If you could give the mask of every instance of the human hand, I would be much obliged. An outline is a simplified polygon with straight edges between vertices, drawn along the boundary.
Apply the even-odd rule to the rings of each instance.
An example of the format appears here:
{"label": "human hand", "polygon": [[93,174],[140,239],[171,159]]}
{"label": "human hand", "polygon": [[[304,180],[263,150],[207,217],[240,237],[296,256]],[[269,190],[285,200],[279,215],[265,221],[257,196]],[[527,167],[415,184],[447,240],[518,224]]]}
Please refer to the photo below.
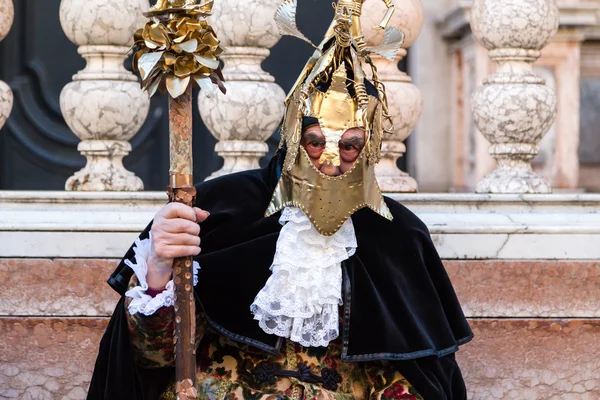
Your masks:
{"label": "human hand", "polygon": [[171,278],[174,258],[193,256],[200,254],[200,228],[199,223],[203,222],[210,214],[206,211],[196,207],[192,208],[180,203],[169,203],[160,210],[155,216],[151,231],[152,235],[151,251],[147,262],[148,266],[147,281],[149,287],[157,289],[165,286]]}

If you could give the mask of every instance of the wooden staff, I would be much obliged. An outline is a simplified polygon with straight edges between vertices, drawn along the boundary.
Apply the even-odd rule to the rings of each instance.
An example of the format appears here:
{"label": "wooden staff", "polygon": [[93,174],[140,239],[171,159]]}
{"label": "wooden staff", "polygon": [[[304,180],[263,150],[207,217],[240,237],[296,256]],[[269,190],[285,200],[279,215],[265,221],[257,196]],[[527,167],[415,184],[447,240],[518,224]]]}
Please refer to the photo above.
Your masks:
{"label": "wooden staff", "polygon": [[[168,193],[170,202],[180,202],[190,207],[194,204],[196,193],[193,183],[192,134],[192,85],[198,85],[207,96],[219,90],[225,93],[218,57],[223,51],[215,34],[205,18],[211,15],[213,0],[205,0],[198,5],[198,0],[160,0],[144,15],[151,20],[134,34],[134,46],[135,52],[132,62],[133,69],[142,77],[141,86],[152,96],[159,88],[169,93],[170,175]],[[175,392],[179,400],[191,400],[199,398],[196,386],[195,306],[193,268],[193,256],[174,259],[173,267],[173,279],[175,286],[175,300],[174,313],[175,325],[174,338],[176,373]]]}
{"label": "wooden staff", "polygon": [[[179,400],[197,399],[198,395],[196,387],[195,304],[193,278],[193,256],[176,258],[173,264],[173,280],[175,284],[175,304],[174,308],[175,326],[174,338],[176,370],[175,392]],[[192,133],[192,85],[188,85],[185,93],[174,99],[169,95],[170,172],[170,184],[168,190],[170,202],[179,202],[192,207],[196,196],[196,192],[193,182]]]}

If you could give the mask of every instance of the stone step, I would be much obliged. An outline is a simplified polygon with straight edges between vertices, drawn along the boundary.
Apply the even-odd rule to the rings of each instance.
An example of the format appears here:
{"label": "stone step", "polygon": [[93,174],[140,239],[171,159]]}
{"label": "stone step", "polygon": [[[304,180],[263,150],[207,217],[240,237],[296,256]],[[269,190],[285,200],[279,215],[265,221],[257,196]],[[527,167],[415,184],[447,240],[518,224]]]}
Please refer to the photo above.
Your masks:
{"label": "stone step", "polygon": [[[475,336],[474,341],[462,347],[457,355],[470,392],[469,399],[600,399],[600,319],[470,319]],[[99,342],[109,318],[31,317],[0,317],[0,398],[84,399],[92,372]]]}
{"label": "stone step", "polygon": [[[511,261],[503,260],[446,260],[445,265],[467,317],[578,318],[600,318],[600,261],[566,261],[544,260]],[[120,260],[113,259],[0,259],[0,280],[3,284],[3,293],[0,297],[0,315],[11,316],[107,316],[111,314],[118,298],[116,294],[105,282]]]}

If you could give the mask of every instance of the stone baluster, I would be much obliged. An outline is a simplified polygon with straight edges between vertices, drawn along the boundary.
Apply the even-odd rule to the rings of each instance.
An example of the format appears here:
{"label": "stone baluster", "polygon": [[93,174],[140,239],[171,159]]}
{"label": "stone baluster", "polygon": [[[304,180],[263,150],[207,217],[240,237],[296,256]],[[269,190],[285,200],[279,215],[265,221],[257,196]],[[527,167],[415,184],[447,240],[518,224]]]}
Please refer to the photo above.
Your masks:
{"label": "stone baluster", "polygon": [[[421,116],[423,105],[420,91],[412,82],[412,78],[404,72],[398,69],[398,64],[407,54],[407,48],[411,46],[417,38],[423,26],[423,11],[421,0],[394,0],[396,10],[389,24],[400,28],[406,35],[405,42],[393,62],[374,54],[372,58],[378,70],[379,77],[386,86],[389,108],[395,127],[394,133],[385,137],[382,146],[382,160],[376,167],[376,176],[382,192],[416,192],[418,188],[416,180],[397,167],[397,160],[405,154],[406,148],[404,142],[414,130]],[[375,46],[383,41],[383,32],[370,29],[378,25],[386,9],[382,0],[367,0],[363,6],[363,13],[361,20],[365,37],[369,46]]]}
{"label": "stone baluster", "polygon": [[497,161],[497,169],[477,183],[476,192],[481,193],[551,193],[551,186],[532,171],[531,161],[538,153],[537,145],[553,124],[556,113],[556,98],[554,90],[545,85],[545,81],[533,71],[533,64],[541,55],[541,51],[558,30],[559,12],[555,0],[474,0],[471,16],[471,26],[474,36],[489,52],[489,56],[497,65],[497,71],[485,80],[483,86],[473,94],[472,108],[475,124],[491,144],[489,152]]}
{"label": "stone baluster", "polygon": [[136,76],[123,66],[135,30],[143,25],[145,19],[141,14],[149,8],[149,0],[62,0],[60,7],[60,21],[64,32],[71,41],[79,46],[78,52],[87,62],[86,67],[73,76],[73,80],[64,87],[60,96],[60,108],[67,124],[77,137],[81,139],[77,149],[87,158],[87,165],[68,179],[66,183],[66,190],[77,191],[135,191],[144,189],[142,180],[123,167],[122,159],[132,150],[129,141],[138,131],[147,117],[150,102],[147,94],[141,90]]}
{"label": "stone baluster", "polygon": [[[14,16],[14,9],[12,0],[0,0],[0,41],[6,37],[12,25]],[[11,112],[13,103],[13,94],[9,86],[5,82],[0,80],[0,129],[2,128]]]}
{"label": "stone baluster", "polygon": [[281,39],[273,17],[280,0],[228,0],[215,2],[210,21],[226,51],[221,57],[224,62],[223,74],[226,81],[227,95],[219,93],[209,98],[200,93],[198,100],[198,105],[201,117],[208,129],[219,140],[214,149],[224,160],[224,166],[206,179],[258,167],[260,158],[267,153],[268,147],[265,142],[273,133],[283,118],[285,93],[270,74],[261,69],[261,63],[270,53],[270,49]]}

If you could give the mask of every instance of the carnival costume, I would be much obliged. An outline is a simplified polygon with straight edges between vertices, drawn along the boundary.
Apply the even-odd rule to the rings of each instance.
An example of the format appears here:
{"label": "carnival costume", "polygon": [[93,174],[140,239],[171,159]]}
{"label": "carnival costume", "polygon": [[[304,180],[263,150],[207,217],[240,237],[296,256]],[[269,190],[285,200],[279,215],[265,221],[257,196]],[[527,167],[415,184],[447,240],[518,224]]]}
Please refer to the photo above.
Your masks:
{"label": "carnival costume", "polygon": [[[453,353],[473,336],[425,225],[405,207],[381,194],[374,173],[384,135],[392,129],[387,110],[385,90],[368,55],[374,52],[389,56],[400,48],[403,35],[396,28],[387,28],[383,45],[374,49],[365,47],[358,24],[361,1],[339,0],[333,24],[287,98],[281,146],[266,168],[229,175],[197,185],[196,206],[211,212],[201,229],[202,252],[196,259],[197,341],[198,389],[201,397],[213,400],[330,398],[335,399],[466,399],[465,385]],[[146,260],[151,240],[148,226],[109,279],[109,284],[122,295],[102,342],[88,399],[144,399],[173,398],[172,297],[169,286],[157,296],[148,295],[145,282]],[[366,144],[350,169],[340,176],[326,176],[314,166],[300,141],[307,124],[318,124],[327,141],[319,163],[340,164],[339,141],[345,131],[354,127],[363,130]],[[286,0],[275,15],[282,32],[306,39],[295,26],[295,1]],[[362,63],[371,64],[372,84],[365,76]]]}

